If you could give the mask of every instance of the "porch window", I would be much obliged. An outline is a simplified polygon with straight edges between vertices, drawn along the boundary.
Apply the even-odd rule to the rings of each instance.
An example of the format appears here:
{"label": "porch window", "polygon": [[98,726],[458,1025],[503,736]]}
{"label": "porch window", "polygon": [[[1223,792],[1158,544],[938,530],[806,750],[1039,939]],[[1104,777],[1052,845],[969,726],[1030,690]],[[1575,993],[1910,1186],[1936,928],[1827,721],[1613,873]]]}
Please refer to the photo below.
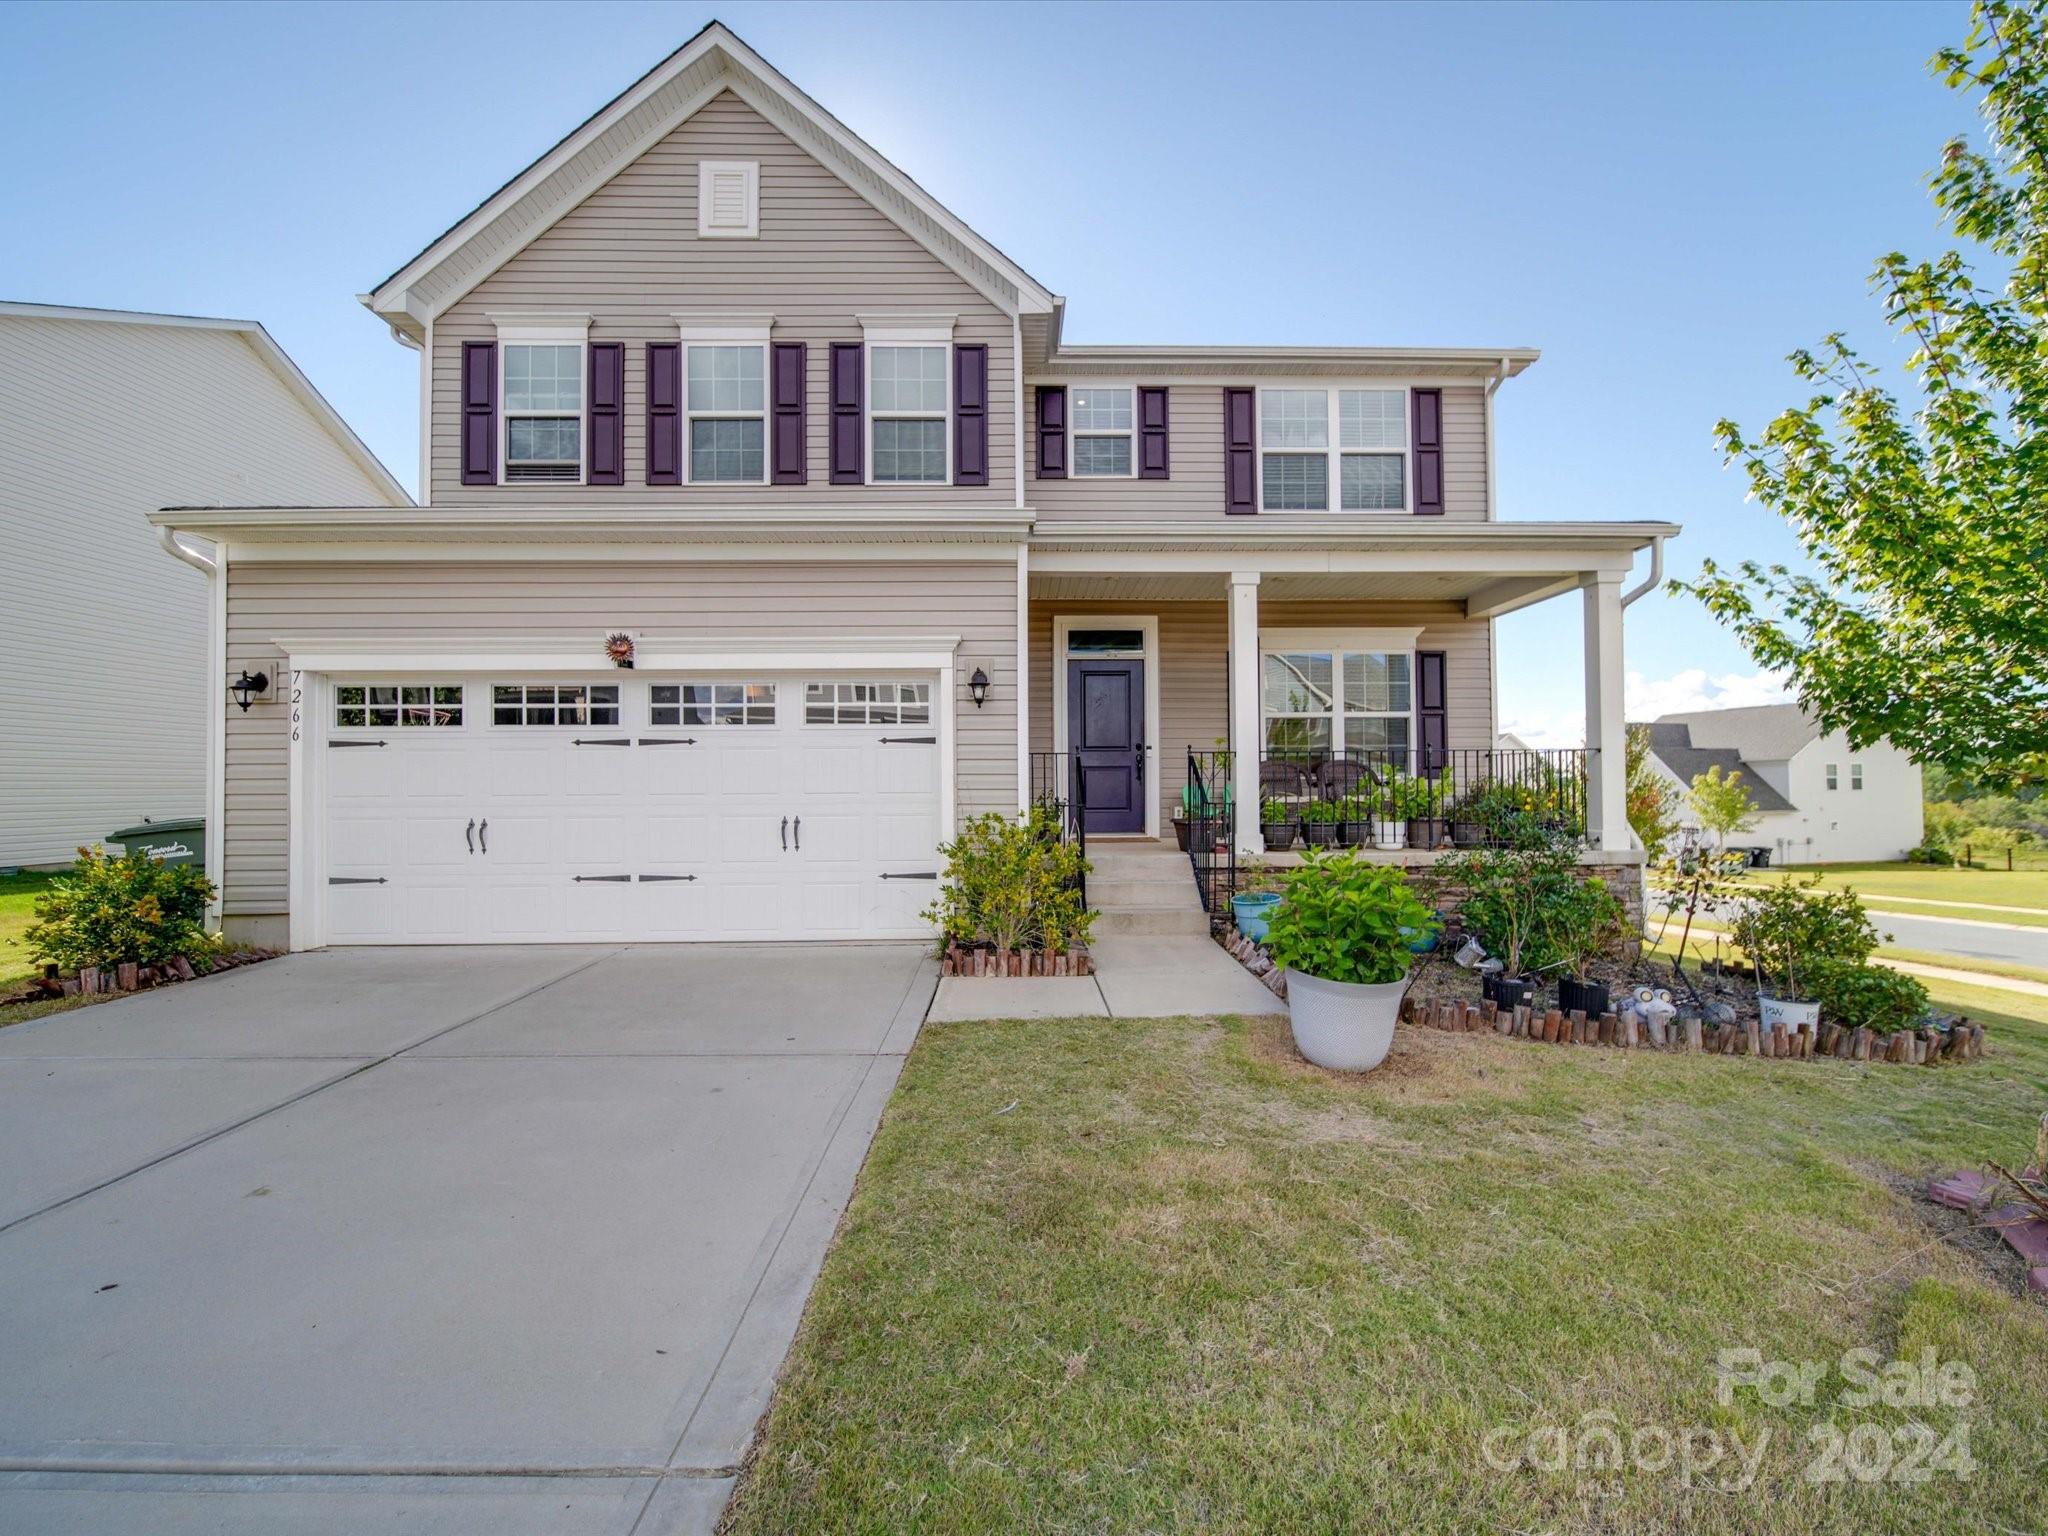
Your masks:
{"label": "porch window", "polygon": [[1335,509],[1346,511],[1404,511],[1407,504],[1408,399],[1406,389],[1268,389],[1260,390],[1259,429],[1261,506],[1265,511],[1332,511],[1331,490],[1336,487]]}
{"label": "porch window", "polygon": [[1264,741],[1268,752],[1318,757],[1337,749],[1374,754],[1403,753],[1409,748],[1412,707],[1412,656],[1406,652],[1289,650],[1262,655],[1262,702]]}

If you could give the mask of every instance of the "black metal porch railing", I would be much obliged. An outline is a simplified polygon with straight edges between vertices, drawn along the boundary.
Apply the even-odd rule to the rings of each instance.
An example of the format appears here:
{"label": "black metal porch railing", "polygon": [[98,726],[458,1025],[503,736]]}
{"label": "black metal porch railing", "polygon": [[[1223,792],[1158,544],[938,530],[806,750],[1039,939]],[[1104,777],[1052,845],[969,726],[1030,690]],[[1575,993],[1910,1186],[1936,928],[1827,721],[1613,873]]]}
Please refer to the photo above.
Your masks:
{"label": "black metal porch railing", "polygon": [[1187,749],[1186,779],[1176,820],[1187,824],[1186,850],[1203,907],[1213,921],[1227,916],[1230,898],[1235,892],[1237,874],[1231,781],[1235,755],[1229,751],[1200,751]]}
{"label": "black metal porch railing", "polygon": [[1085,866],[1078,880],[1078,889],[1084,909],[1087,905],[1085,864],[1086,858],[1086,799],[1085,776],[1081,774],[1073,753],[1033,752],[1029,756],[1031,805],[1033,812],[1058,828],[1061,841],[1074,843]]}

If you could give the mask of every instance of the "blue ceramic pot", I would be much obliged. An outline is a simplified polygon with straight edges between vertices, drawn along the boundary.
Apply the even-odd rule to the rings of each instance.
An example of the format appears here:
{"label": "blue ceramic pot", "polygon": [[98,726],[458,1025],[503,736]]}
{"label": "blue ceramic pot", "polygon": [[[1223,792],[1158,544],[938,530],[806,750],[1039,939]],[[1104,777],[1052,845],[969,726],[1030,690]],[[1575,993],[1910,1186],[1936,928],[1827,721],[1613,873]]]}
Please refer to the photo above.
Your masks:
{"label": "blue ceramic pot", "polygon": [[1270,918],[1281,899],[1275,892],[1232,896],[1233,912],[1238,930],[1254,942],[1263,942],[1266,937]]}

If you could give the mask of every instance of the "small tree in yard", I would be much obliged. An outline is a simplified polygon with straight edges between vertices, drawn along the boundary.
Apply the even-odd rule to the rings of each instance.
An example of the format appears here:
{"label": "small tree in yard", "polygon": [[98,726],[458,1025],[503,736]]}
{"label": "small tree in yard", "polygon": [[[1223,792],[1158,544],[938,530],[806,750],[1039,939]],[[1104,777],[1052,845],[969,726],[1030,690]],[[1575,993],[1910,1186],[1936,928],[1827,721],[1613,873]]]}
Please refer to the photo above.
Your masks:
{"label": "small tree in yard", "polygon": [[1626,807],[1629,824],[1644,847],[1651,864],[1661,860],[1665,846],[1679,829],[1678,792],[1671,781],[1658,772],[1652,760],[1648,727],[1639,725],[1629,727],[1626,733]]}
{"label": "small tree in yard", "polygon": [[1729,836],[1752,830],[1757,820],[1752,800],[1739,770],[1725,774],[1717,764],[1693,778],[1687,801],[1701,829],[1715,836],[1717,847],[1725,849]]}
{"label": "small tree in yard", "polygon": [[2048,779],[2048,603],[2043,602],[2042,508],[2048,507],[2048,15],[2039,4],[1979,0],[1964,46],[1940,51],[1932,67],[1950,88],[1980,93],[1988,138],[1984,154],[1952,140],[1931,180],[1934,202],[1954,232],[1985,247],[2005,282],[1987,287],[1957,251],[1927,262],[1886,254],[1871,276],[1889,326],[1912,346],[1913,397],[1904,406],[1838,332],[1789,359],[1812,396],[1776,417],[1756,439],[1726,419],[1715,430],[1729,461],[1744,468],[1753,497],[1790,522],[1814,573],[1746,561],[1733,573],[1704,561],[1698,578],[1671,586],[1697,595],[1763,666],[1790,671],[1803,705],[1859,748],[1887,738],[1919,759],[2011,785]]}

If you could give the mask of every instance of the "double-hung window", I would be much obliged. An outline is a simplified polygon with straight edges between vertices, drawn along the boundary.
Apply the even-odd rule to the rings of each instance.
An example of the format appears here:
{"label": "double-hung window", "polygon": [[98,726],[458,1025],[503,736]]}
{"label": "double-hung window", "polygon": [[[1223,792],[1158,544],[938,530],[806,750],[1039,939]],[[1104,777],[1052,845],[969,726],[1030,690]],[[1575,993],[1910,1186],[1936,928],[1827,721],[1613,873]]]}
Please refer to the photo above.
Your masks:
{"label": "double-hung window", "polygon": [[505,483],[580,483],[583,477],[584,345],[580,342],[507,342],[503,345],[504,475]]}
{"label": "double-hung window", "polygon": [[869,346],[870,374],[871,480],[875,483],[946,483],[949,479],[950,345],[873,344]]}
{"label": "double-hung window", "polygon": [[1408,398],[1406,389],[1339,389],[1261,388],[1259,398],[1260,492],[1263,511],[1402,511],[1407,509],[1408,459]]}
{"label": "double-hung window", "polygon": [[1850,786],[1852,791],[1861,791],[1863,787],[1863,765],[1859,763],[1850,763]]}
{"label": "double-hung window", "polygon": [[689,417],[689,483],[716,483],[764,484],[767,480],[765,441],[765,346],[757,344],[731,345],[690,344],[687,348],[687,406]]}
{"label": "double-hung window", "polygon": [[1128,386],[1086,387],[1076,385],[1071,391],[1070,413],[1072,446],[1070,461],[1074,477],[1130,477],[1135,474],[1134,435],[1134,389]]}
{"label": "double-hung window", "polygon": [[1410,746],[1413,709],[1412,650],[1367,648],[1388,642],[1362,634],[1355,646],[1279,636],[1261,649],[1262,734],[1267,752],[1312,764],[1339,750],[1402,763]]}

